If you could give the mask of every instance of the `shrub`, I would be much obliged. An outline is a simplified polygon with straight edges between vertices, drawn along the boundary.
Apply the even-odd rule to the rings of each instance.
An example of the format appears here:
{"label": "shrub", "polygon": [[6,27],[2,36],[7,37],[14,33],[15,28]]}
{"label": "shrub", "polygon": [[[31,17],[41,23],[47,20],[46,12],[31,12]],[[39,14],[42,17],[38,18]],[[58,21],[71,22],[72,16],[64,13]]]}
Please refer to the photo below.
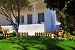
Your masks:
{"label": "shrub", "polygon": [[70,33],[66,34],[69,36],[67,37],[70,37]]}
{"label": "shrub", "polygon": [[71,36],[69,32],[65,32],[64,37],[65,38],[67,38]]}
{"label": "shrub", "polygon": [[67,34],[64,34],[64,38],[67,38],[68,37]]}
{"label": "shrub", "polygon": [[16,36],[16,32],[14,30],[13,32],[13,36]]}
{"label": "shrub", "polygon": [[57,35],[53,34],[55,35],[52,37],[57,38]]}
{"label": "shrub", "polygon": [[14,31],[11,33],[9,34],[12,34],[13,37],[16,36],[16,32]]}

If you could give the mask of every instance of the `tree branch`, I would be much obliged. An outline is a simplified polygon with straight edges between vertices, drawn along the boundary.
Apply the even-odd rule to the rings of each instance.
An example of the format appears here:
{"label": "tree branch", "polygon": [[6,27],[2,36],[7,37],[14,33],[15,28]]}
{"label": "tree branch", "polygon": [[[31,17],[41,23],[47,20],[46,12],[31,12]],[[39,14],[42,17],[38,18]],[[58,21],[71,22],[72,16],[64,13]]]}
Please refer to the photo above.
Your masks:
{"label": "tree branch", "polygon": [[4,15],[1,11],[0,14]]}
{"label": "tree branch", "polygon": [[18,21],[15,14],[14,13],[12,9],[12,11],[13,16],[16,20],[17,21]]}
{"label": "tree branch", "polygon": [[7,21],[14,23],[11,21],[13,21],[11,17],[10,15],[10,17],[2,10],[4,10],[1,6],[2,14],[0,11],[0,14],[5,15],[7,20],[9,20]]}

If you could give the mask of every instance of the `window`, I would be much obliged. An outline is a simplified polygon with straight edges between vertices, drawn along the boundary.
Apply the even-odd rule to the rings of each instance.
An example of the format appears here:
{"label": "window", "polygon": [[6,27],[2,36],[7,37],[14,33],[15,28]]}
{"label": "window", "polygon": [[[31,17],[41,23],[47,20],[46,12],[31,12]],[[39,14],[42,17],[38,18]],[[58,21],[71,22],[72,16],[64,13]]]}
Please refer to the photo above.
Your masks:
{"label": "window", "polygon": [[[20,23],[23,24],[24,22],[24,16],[22,14],[20,17]],[[17,20],[14,21],[17,23]],[[18,19],[17,15],[16,18],[17,19]]]}
{"label": "window", "polygon": [[21,16],[21,22],[23,25],[24,21],[24,16]]}
{"label": "window", "polygon": [[38,23],[43,22],[44,22],[44,13],[38,13]]}
{"label": "window", "polygon": [[28,14],[27,17],[27,24],[32,24],[32,14]]}

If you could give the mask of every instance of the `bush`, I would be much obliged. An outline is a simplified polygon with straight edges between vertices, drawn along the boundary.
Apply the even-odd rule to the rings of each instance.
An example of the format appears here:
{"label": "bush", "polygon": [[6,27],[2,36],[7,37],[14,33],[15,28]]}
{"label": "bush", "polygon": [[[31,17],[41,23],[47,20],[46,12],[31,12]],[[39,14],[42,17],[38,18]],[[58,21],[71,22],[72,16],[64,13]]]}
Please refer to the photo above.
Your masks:
{"label": "bush", "polygon": [[67,38],[71,36],[69,32],[65,32],[64,37],[65,38]]}
{"label": "bush", "polygon": [[13,36],[16,36],[16,32],[14,30],[13,32]]}
{"label": "bush", "polygon": [[53,34],[55,35],[52,37],[57,38],[57,35]]}
{"label": "bush", "polygon": [[14,31],[11,33],[9,34],[12,34],[13,37],[16,36],[16,32]]}
{"label": "bush", "polygon": [[67,34],[64,34],[64,38],[67,38],[68,37]]}

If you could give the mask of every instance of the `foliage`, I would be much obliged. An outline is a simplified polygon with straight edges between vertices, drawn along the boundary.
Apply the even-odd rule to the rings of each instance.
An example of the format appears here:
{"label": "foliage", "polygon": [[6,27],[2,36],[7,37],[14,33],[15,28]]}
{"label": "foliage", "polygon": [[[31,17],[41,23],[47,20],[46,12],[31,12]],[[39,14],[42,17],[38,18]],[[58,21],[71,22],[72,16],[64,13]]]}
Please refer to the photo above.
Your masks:
{"label": "foliage", "polygon": [[12,34],[13,37],[16,36],[16,31],[11,32],[13,33],[9,33]]}
{"label": "foliage", "polygon": [[64,38],[67,38],[71,36],[69,32],[68,33],[66,32],[65,31]]}
{"label": "foliage", "polygon": [[45,4],[46,2],[46,7],[54,10],[55,9],[62,10],[65,5],[65,0],[60,0],[62,1],[58,0],[44,0]]}
{"label": "foliage", "polygon": [[75,0],[44,0],[44,1],[46,4],[47,8],[51,9],[56,10],[58,14],[60,17],[58,17],[61,23],[62,28],[66,31],[72,33],[74,32],[75,34],[74,30],[75,32],[75,23],[74,25],[75,21],[74,18],[75,20],[75,12],[74,14],[75,10]]}
{"label": "foliage", "polygon": [[64,30],[68,33],[69,31],[72,35],[74,33],[75,27],[75,23],[74,25],[75,22],[73,17],[69,16],[66,16],[68,15],[63,13],[65,12],[59,11],[61,12],[57,13],[58,19],[61,23],[61,26],[63,29]]}
{"label": "foliage", "polygon": [[57,38],[57,35],[53,34],[55,35],[52,37]]}
{"label": "foliage", "polygon": [[67,38],[68,37],[67,34],[64,34],[64,38]]}

